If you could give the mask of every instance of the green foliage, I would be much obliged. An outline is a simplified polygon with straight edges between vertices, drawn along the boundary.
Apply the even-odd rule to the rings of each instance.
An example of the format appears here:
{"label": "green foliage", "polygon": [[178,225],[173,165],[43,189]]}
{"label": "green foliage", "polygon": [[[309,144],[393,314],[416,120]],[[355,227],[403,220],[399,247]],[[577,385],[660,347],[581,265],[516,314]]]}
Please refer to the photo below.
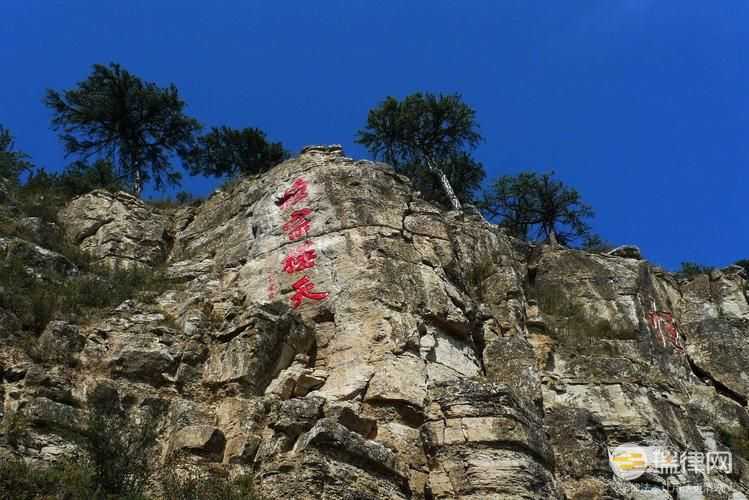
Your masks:
{"label": "green foliage", "polygon": [[502,225],[508,229],[512,235],[525,240],[539,238],[567,245],[577,239],[590,237],[590,229],[586,221],[595,214],[589,205],[585,204],[577,191],[552,178],[553,174],[538,174],[534,172],[525,172],[515,176],[503,176],[495,181],[481,203],[481,208],[493,219],[500,219]]}
{"label": "green foliage", "polygon": [[[75,164],[59,174],[51,174],[41,170],[32,173],[25,185],[15,190],[16,207],[12,208],[0,207],[0,237],[15,237],[30,243],[14,242],[6,255],[0,255],[0,307],[14,316],[12,330],[40,333],[51,319],[77,319],[88,316],[98,309],[114,306],[137,296],[144,300],[147,296],[163,292],[169,283],[162,271],[144,268],[111,268],[97,264],[77,247],[66,240],[56,221],[59,208],[71,197],[95,188],[119,189],[118,180],[111,165],[104,159],[92,165]],[[58,266],[33,266],[36,256],[31,242],[61,254],[81,271],[70,276],[62,274]],[[31,224],[23,223],[30,217],[38,217],[42,220]]]}
{"label": "green foliage", "polygon": [[580,248],[585,251],[593,253],[601,253],[609,251],[615,248],[615,246],[609,242],[605,240],[596,234],[589,234],[585,236],[585,237]]}
{"label": "green foliage", "polygon": [[196,146],[184,157],[191,174],[221,177],[226,176],[231,177],[251,175],[266,171],[275,165],[288,158],[288,154],[283,148],[281,143],[268,142],[265,135],[261,130],[255,128],[233,129],[225,126],[218,128],[212,128],[210,132],[199,138]]}
{"label": "green foliage", "polygon": [[460,94],[440,95],[416,93],[400,101],[393,97],[388,97],[377,107],[369,111],[366,127],[358,132],[356,142],[365,146],[373,156],[392,165],[400,172],[409,176],[427,199],[444,202],[450,201],[434,172],[440,171],[445,174],[450,185],[459,199],[469,202],[485,174],[482,165],[470,156],[470,152],[482,141],[475,118],[475,111],[463,102]]}
{"label": "green foliage", "polygon": [[[5,460],[0,463],[0,500],[37,500],[48,499],[71,500],[211,500],[260,500],[254,493],[252,478],[248,476],[240,476],[232,480],[222,477],[206,477],[196,474],[178,475],[173,464],[169,464],[161,470],[155,468],[149,460],[152,448],[156,442],[156,421],[150,414],[137,422],[119,413],[111,399],[99,398],[92,401],[92,409],[80,442],[83,452],[80,456],[53,465],[33,467],[19,460]],[[147,495],[146,488],[155,478],[160,478],[160,484],[155,486],[164,493],[157,496]]]}
{"label": "green foliage", "polygon": [[134,490],[129,491],[113,492],[107,489],[103,483],[98,482],[95,470],[90,460],[84,459],[75,461],[68,461],[45,467],[31,466],[19,460],[9,460],[0,462],[0,500],[262,500],[254,491],[251,476],[240,476],[232,480],[219,477],[202,477],[195,475],[179,478],[171,468],[164,470],[161,486],[163,493],[157,496]]}
{"label": "green foliage", "polygon": [[18,322],[17,329],[40,333],[51,319],[64,318],[70,319],[88,316],[97,309],[115,306],[146,291],[152,294],[159,294],[165,290],[169,283],[161,270],[154,270],[146,268],[112,269],[85,262],[84,271],[78,275],[66,277],[49,270],[39,277],[29,269],[24,258],[20,255],[8,257],[0,262],[0,289],[4,290],[0,295],[0,308],[12,313]]}
{"label": "green foliage", "polygon": [[536,301],[548,328],[548,333],[554,336],[567,345],[586,346],[597,342],[602,339],[629,340],[638,338],[638,332],[627,328],[615,322],[593,316],[587,312],[584,306],[577,302],[563,286],[558,284],[547,284],[545,285],[532,285],[527,290],[527,297]]}
{"label": "green foliage", "polygon": [[220,477],[205,478],[195,474],[189,474],[185,476],[180,476],[172,471],[167,471],[162,480],[163,493],[162,500],[259,500],[254,491],[253,482],[251,476],[239,476],[232,480]]}
{"label": "green foliage", "polygon": [[87,467],[98,490],[105,494],[131,497],[143,494],[153,471],[148,458],[150,449],[156,442],[155,420],[148,416],[141,422],[134,422],[120,415],[109,406],[101,402],[90,414],[87,427],[84,433],[84,447],[88,461]]}
{"label": "green foliage", "polygon": [[681,263],[681,267],[676,274],[680,277],[688,279],[691,279],[701,274],[705,274],[710,273],[714,268],[710,266],[706,266],[693,262],[687,261]]}
{"label": "green foliage", "polygon": [[55,303],[58,297],[55,292],[54,285],[37,278],[28,268],[23,258],[19,256],[11,256],[0,263],[0,289],[4,292],[0,294],[0,307],[14,315],[16,324],[14,327],[37,332],[41,332],[49,321],[53,318],[56,307]]}
{"label": "green foliage", "polygon": [[94,266],[85,274],[77,278],[69,279],[64,283],[61,293],[62,301],[62,312],[85,314],[88,309],[97,309],[115,306],[138,295],[140,299],[146,299],[145,295],[157,295],[164,292],[169,286],[169,282],[165,275],[163,270],[143,267],[123,268],[110,268],[103,266]]}
{"label": "green foliage", "polygon": [[744,268],[746,274],[749,279],[749,259],[743,259],[736,262],[735,261],[735,265],[737,265],[743,268]]}
{"label": "green foliage", "polygon": [[201,199],[194,197],[191,193],[184,191],[179,191],[173,198],[170,196],[158,197],[154,197],[144,200],[147,204],[153,207],[163,209],[174,209],[188,204]]}
{"label": "green foliage", "polygon": [[[57,223],[57,215],[67,202],[76,196],[98,189],[106,189],[112,191],[125,189],[125,184],[117,177],[114,167],[106,160],[99,160],[90,165],[78,161],[59,173],[52,173],[42,169],[31,171],[25,183],[13,189],[13,199],[14,203],[12,207],[0,207],[0,236],[15,236],[35,243],[43,247],[65,255],[76,264],[81,264],[83,259],[78,249],[65,239]],[[36,217],[42,220],[35,228],[29,226],[28,217]]]}
{"label": "green foliage", "polygon": [[[456,154],[441,161],[438,166],[446,175],[447,179],[459,200],[466,202],[474,202],[474,195],[485,175],[483,166],[474,160],[467,154]],[[421,163],[408,163],[399,168],[399,172],[409,177],[425,199],[438,202],[444,204],[448,203],[444,190],[437,176],[425,169]]]}
{"label": "green foliage", "polygon": [[60,177],[60,184],[63,191],[66,195],[73,197],[88,193],[96,189],[104,189],[111,192],[121,191],[127,188],[126,184],[122,178],[117,175],[116,169],[112,162],[106,159],[98,159],[91,164],[81,161],[76,161],[65,169]]}
{"label": "green foliage", "polygon": [[145,182],[152,180],[158,190],[168,184],[176,184],[181,176],[170,166],[170,154],[185,154],[194,145],[194,136],[200,127],[198,121],[183,114],[185,105],[174,85],[162,88],[151,82],[145,82],[116,64],[106,66],[97,64],[87,79],[78,83],[75,88],[61,92],[48,90],[44,102],[54,113],[52,125],[58,132],[68,154],[88,158],[95,156],[106,158],[118,166],[136,194],[141,194]]}
{"label": "green foliage", "polygon": [[28,160],[28,155],[22,152],[14,151],[14,140],[9,130],[0,125],[0,178],[5,178],[14,183],[18,183],[19,177],[23,172],[28,171],[33,167]]}
{"label": "green foliage", "polygon": [[749,430],[738,427],[734,428],[722,427],[718,429],[718,434],[721,441],[726,445],[731,448],[732,451],[746,460],[749,460]]}
{"label": "green foliage", "polygon": [[465,279],[467,291],[473,296],[480,300],[484,300],[484,291],[486,280],[497,274],[498,266],[490,256],[486,256],[479,261],[472,263],[472,266],[467,270]]}
{"label": "green foliage", "polygon": [[175,199],[175,200],[178,204],[183,205],[190,203],[194,198],[192,194],[188,192],[184,191],[181,191],[176,194]]}
{"label": "green foliage", "polygon": [[[108,162],[101,160],[90,166],[85,165],[81,162],[72,165],[60,173],[51,173],[41,169],[32,171],[23,185],[14,189],[15,206],[11,209],[0,208],[0,236],[15,236],[35,243],[43,247],[63,254],[77,265],[83,263],[84,259],[79,250],[64,238],[61,230],[57,224],[57,215],[63,206],[74,197],[98,188],[116,190],[125,187],[114,177],[114,170]],[[41,218],[41,222],[35,230],[22,222],[29,217]]]}
{"label": "green foliage", "polygon": [[90,165],[80,160],[65,168],[61,173],[52,173],[40,168],[31,172],[27,180],[17,191],[17,197],[22,210],[29,216],[37,216],[48,222],[55,222],[57,214],[62,207],[74,197],[90,192],[96,189],[105,189],[113,192],[127,189],[125,182],[117,175],[116,170],[109,160],[101,159]]}
{"label": "green foliage", "polygon": [[[56,223],[57,214],[62,200],[57,199],[53,191],[25,191],[25,187],[15,194],[17,195],[17,206],[9,211],[0,206],[0,237],[16,237],[38,245],[61,254],[78,267],[87,267],[90,263],[90,258],[83,254],[79,248],[66,240],[62,231]],[[38,226],[34,223],[29,223],[28,217],[36,217],[40,219]]]}
{"label": "green foliage", "polygon": [[156,436],[152,419],[137,424],[103,406],[96,406],[90,417],[81,442],[84,454],[78,457],[45,467],[32,467],[20,461],[11,460],[0,463],[0,500],[35,500],[40,499],[80,500],[99,499],[146,500],[145,488],[154,471],[148,462],[149,450],[155,442]]}
{"label": "green foliage", "polygon": [[11,447],[15,448],[23,441],[27,431],[28,425],[28,421],[22,413],[17,411],[5,415],[2,421],[0,428],[5,437],[6,441]]}
{"label": "green foliage", "polygon": [[90,482],[90,477],[84,468],[72,463],[66,463],[44,468],[32,467],[19,460],[9,460],[0,462],[0,500],[82,499],[87,498],[93,499],[94,490]]}

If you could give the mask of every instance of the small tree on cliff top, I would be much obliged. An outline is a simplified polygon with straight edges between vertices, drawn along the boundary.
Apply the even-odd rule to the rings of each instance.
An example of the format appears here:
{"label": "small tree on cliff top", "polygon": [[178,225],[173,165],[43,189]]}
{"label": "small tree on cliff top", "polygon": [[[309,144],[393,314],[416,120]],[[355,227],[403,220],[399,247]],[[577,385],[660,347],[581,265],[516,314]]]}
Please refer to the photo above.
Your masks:
{"label": "small tree on cliff top", "polygon": [[515,176],[503,176],[495,181],[481,203],[483,209],[491,218],[500,219],[502,225],[509,229],[511,234],[521,239],[542,238],[553,243],[569,244],[572,240],[585,237],[590,235],[590,229],[586,221],[594,215],[590,206],[583,202],[579,192],[552,178],[552,174],[539,174],[532,172],[525,172]]}
{"label": "small tree on cliff top", "polygon": [[737,265],[743,268],[748,278],[749,276],[749,259],[743,259],[736,262],[735,261],[735,265]]}
{"label": "small tree on cliff top", "polygon": [[475,118],[475,111],[463,102],[460,95],[439,95],[416,93],[401,101],[389,96],[377,107],[369,111],[366,127],[358,132],[356,142],[365,146],[375,157],[393,165],[398,171],[409,176],[426,197],[449,202],[455,210],[461,208],[460,199],[470,199],[473,191],[477,188],[484,176],[483,166],[471,157],[470,152],[482,141]]}
{"label": "small tree on cliff top", "polygon": [[48,89],[44,103],[53,110],[52,126],[58,131],[67,153],[80,155],[85,159],[95,156],[108,158],[119,167],[123,176],[128,179],[135,194],[140,195],[146,182],[152,179],[157,189],[162,189],[165,184],[176,184],[181,176],[171,168],[169,155],[173,153],[184,154],[192,146],[195,132],[201,127],[198,122],[184,114],[184,105],[174,84],[162,89],[152,82],[144,82],[115,63],[108,66],[94,65],[93,72],[73,89],[60,92]]}
{"label": "small tree on cliff top", "polygon": [[18,182],[19,175],[25,171],[30,171],[32,166],[28,159],[28,155],[19,151],[15,151],[13,138],[9,130],[0,125],[0,178],[6,178],[14,183]]}
{"label": "small tree on cliff top", "polygon": [[267,140],[265,134],[259,129],[255,128],[233,129],[225,126],[218,128],[212,128],[210,132],[198,138],[197,144],[185,157],[185,161],[192,175],[199,174],[219,177],[226,176],[249,175],[264,172],[287,158],[288,154],[280,142],[274,143]]}

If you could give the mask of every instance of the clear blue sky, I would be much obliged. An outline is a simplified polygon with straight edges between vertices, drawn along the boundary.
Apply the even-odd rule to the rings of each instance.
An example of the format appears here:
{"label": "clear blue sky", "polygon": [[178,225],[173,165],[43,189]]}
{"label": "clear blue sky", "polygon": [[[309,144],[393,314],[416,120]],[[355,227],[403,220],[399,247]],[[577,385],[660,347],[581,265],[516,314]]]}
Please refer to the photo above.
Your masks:
{"label": "clear blue sky", "polygon": [[[593,228],[612,243],[637,243],[650,260],[672,269],[685,260],[721,266],[749,256],[748,176],[749,76],[749,3],[745,1],[647,0],[536,1],[528,0],[309,1],[1,0],[0,11],[0,122],[15,133],[18,147],[30,153],[37,164],[56,170],[67,164],[41,101],[45,88],[66,89],[87,76],[93,63],[118,62],[145,80],[176,84],[189,106],[188,111],[206,125],[257,126],[295,152],[308,143],[341,143],[350,157],[366,157],[366,151],[353,144],[354,133],[365,122],[367,110],[388,95],[402,97],[415,91],[458,92],[475,108],[485,140],[476,153],[491,176],[528,170],[555,171],[562,180],[578,189],[597,212]],[[187,189],[201,195],[211,191],[216,182],[194,177],[186,182]]]}

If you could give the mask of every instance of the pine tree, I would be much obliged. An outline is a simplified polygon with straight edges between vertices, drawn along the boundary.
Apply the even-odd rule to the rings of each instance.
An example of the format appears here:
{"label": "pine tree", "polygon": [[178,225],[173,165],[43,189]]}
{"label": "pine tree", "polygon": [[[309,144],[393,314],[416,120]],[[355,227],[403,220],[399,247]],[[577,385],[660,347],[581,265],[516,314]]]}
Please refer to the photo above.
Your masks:
{"label": "pine tree", "polygon": [[85,159],[92,157],[107,158],[120,169],[129,182],[134,193],[139,196],[146,182],[152,180],[157,190],[168,184],[177,184],[181,175],[171,167],[171,155],[187,153],[194,143],[194,134],[201,128],[198,122],[184,114],[185,104],[174,85],[162,88],[153,83],[143,81],[117,64],[95,65],[88,78],[78,83],[75,88],[61,92],[48,89],[44,103],[53,110],[52,126],[58,132],[68,155],[79,155]]}
{"label": "pine tree", "polygon": [[426,198],[449,203],[455,209],[461,209],[460,197],[465,201],[469,200],[485,175],[482,165],[470,156],[470,152],[482,141],[475,118],[475,111],[463,102],[460,94],[440,95],[416,93],[401,101],[389,96],[377,107],[369,111],[366,127],[358,132],[356,142],[367,147],[374,157],[393,165],[396,170],[409,176]]}

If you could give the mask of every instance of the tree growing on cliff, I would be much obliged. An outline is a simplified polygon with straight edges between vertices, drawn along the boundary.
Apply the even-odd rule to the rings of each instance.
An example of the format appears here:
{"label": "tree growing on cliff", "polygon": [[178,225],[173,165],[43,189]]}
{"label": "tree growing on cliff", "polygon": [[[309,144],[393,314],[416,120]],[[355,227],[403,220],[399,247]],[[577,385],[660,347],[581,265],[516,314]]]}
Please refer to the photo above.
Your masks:
{"label": "tree growing on cliff", "polygon": [[193,175],[201,174],[219,177],[257,174],[265,171],[289,157],[280,142],[269,142],[266,138],[265,133],[256,128],[233,129],[226,126],[215,128],[198,139],[196,146],[189,151],[184,157],[186,164]]}
{"label": "tree growing on cliff", "polygon": [[736,262],[735,261],[735,265],[737,265],[743,268],[748,278],[749,278],[749,259],[743,259]]}
{"label": "tree growing on cliff", "polygon": [[107,159],[100,159],[90,164],[82,161],[77,161],[68,166],[61,173],[52,173],[40,168],[30,173],[22,190],[25,194],[37,195],[46,199],[57,199],[60,204],[64,204],[72,198],[92,191],[96,189],[103,189],[111,191],[116,191],[128,189],[123,181],[117,174],[116,170]]}
{"label": "tree growing on cliff", "polygon": [[614,249],[615,245],[605,240],[600,235],[593,233],[591,233],[584,236],[580,245],[580,249],[588,252],[597,253],[607,252]]}
{"label": "tree growing on cliff", "polygon": [[711,272],[714,268],[713,267],[690,261],[686,261],[681,263],[680,269],[676,271],[677,277],[688,279],[692,279],[701,274],[707,274]]}
{"label": "tree growing on cliff", "polygon": [[195,133],[200,129],[200,123],[184,114],[185,104],[174,85],[163,88],[151,82],[145,82],[113,62],[107,66],[94,64],[92,73],[72,89],[60,92],[48,89],[44,102],[53,111],[52,126],[59,134],[68,155],[79,155],[86,159],[93,157],[105,157],[120,168],[121,174],[127,178],[134,194],[140,195],[146,182],[152,180],[157,190],[168,184],[176,184],[181,176],[171,166],[170,158],[174,153],[183,154],[193,146]]}
{"label": "tree growing on cliff", "polygon": [[485,174],[482,165],[471,157],[471,152],[482,140],[475,117],[475,111],[463,102],[460,94],[436,95],[428,93],[415,93],[400,101],[393,97],[388,97],[378,106],[369,111],[366,127],[358,132],[356,142],[365,146],[375,157],[393,165],[396,170],[409,176],[426,198],[449,203],[455,210],[461,207],[460,199],[469,201]]}
{"label": "tree growing on cliff", "polygon": [[515,176],[503,176],[495,180],[481,203],[482,209],[494,220],[499,219],[502,225],[507,228],[512,235],[522,239],[542,238],[554,244],[558,243],[568,245],[574,240],[587,237],[591,232],[586,220],[594,215],[592,208],[584,202],[577,191],[552,178],[553,174],[539,174],[532,172],[525,172]]}
{"label": "tree growing on cliff", "polygon": [[18,177],[25,171],[30,171],[32,166],[28,159],[28,155],[22,152],[16,151],[14,145],[14,140],[9,130],[0,125],[0,178],[5,178],[14,183],[18,183]]}

